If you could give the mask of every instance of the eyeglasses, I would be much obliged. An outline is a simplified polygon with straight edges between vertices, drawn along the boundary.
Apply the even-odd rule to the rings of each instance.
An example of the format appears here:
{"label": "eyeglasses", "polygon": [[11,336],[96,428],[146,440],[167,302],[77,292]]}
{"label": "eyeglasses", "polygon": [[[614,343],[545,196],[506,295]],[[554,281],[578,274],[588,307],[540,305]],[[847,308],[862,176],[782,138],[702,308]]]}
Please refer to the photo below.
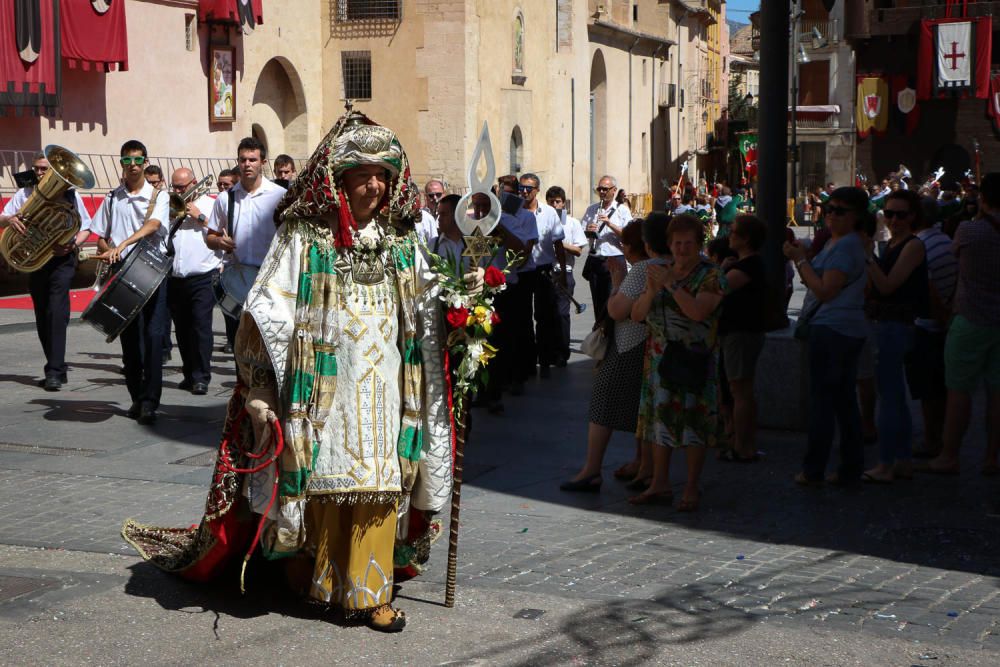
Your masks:
{"label": "eyeglasses", "polygon": [[886,219],[904,218],[910,215],[910,211],[900,211],[888,209],[883,210],[883,214]]}
{"label": "eyeglasses", "polygon": [[832,206],[828,205],[825,209],[825,214],[830,214],[840,216],[853,212],[853,209],[844,207]]}
{"label": "eyeglasses", "polygon": [[132,165],[139,166],[143,165],[146,159],[144,156],[124,156],[120,158],[120,162],[122,166],[127,166]]}
{"label": "eyeglasses", "polygon": [[611,190],[611,188],[609,187],[599,186],[595,188],[595,192],[600,193],[598,194],[603,194]]}

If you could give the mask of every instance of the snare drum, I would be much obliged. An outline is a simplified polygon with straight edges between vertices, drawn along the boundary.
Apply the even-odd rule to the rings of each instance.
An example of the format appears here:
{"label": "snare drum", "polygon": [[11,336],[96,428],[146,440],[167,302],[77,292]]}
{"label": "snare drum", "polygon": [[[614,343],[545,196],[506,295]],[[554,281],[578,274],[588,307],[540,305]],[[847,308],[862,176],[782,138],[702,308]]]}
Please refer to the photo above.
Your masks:
{"label": "snare drum", "polygon": [[143,239],[137,243],[116,272],[104,282],[100,292],[91,302],[81,316],[83,320],[107,336],[106,340],[109,344],[128,326],[154,294],[169,273],[172,265],[172,260],[149,240]]}
{"label": "snare drum", "polygon": [[238,320],[241,316],[244,304],[259,272],[259,267],[236,263],[225,267],[214,282],[215,296],[220,309],[229,317]]}

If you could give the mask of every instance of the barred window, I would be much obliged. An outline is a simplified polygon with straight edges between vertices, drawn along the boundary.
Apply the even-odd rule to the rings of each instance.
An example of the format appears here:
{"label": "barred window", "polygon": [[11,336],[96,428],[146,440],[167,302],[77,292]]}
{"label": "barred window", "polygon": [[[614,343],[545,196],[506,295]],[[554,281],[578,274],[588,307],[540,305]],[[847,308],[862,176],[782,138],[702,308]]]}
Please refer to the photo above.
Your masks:
{"label": "barred window", "polygon": [[402,0],[337,0],[337,17],[339,21],[353,21],[379,19],[400,20],[402,12]]}
{"label": "barred window", "polygon": [[372,98],[372,74],[371,51],[343,51],[342,56],[342,64],[344,99],[356,99],[367,100]]}

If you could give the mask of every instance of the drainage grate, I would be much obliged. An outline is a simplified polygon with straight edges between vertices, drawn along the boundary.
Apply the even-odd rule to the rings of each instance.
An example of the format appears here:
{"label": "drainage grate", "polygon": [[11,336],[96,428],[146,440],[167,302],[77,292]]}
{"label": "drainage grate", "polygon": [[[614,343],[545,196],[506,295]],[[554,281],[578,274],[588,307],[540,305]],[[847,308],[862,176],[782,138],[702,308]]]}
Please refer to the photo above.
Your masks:
{"label": "drainage grate", "polygon": [[0,576],[0,603],[6,602],[32,593],[54,587],[57,583],[51,580],[24,577]]}
{"label": "drainage grate", "polygon": [[106,450],[97,450],[67,447],[55,447],[27,444],[4,442],[0,442],[0,451],[4,451],[35,454],[54,456],[80,456],[87,457],[96,455],[106,453]]}
{"label": "drainage grate", "polygon": [[212,450],[194,455],[178,460],[170,462],[173,465],[181,465],[199,467],[206,467],[214,465],[217,454],[217,450]]}

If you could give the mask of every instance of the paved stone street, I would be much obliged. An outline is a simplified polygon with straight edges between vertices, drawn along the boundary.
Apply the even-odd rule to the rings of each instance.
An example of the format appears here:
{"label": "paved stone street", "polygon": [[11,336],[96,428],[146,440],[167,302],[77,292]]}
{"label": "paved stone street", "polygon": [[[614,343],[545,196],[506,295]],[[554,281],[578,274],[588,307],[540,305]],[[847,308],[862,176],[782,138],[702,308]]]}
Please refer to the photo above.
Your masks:
{"label": "paved stone street", "polygon": [[[267,581],[267,571],[250,572],[247,598],[240,598],[235,581],[209,587],[184,584],[141,562],[117,534],[124,518],[182,527],[199,519],[224,405],[235,376],[229,360],[217,352],[211,392],[200,398],[178,390],[179,354],[167,367],[161,419],[154,428],[141,427],[123,415],[128,403],[120,366],[120,348],[79,322],[70,326],[70,384],[59,394],[37,388],[41,358],[28,311],[0,311],[0,634],[0,663],[10,665],[252,663],[287,664],[765,664],[994,665],[1000,663],[1000,526],[998,481],[978,475],[984,444],[981,396],[960,478],[926,478],[854,491],[799,489],[791,482],[805,442],[801,433],[762,433],[763,462],[752,466],[708,462],[701,513],[691,517],[669,508],[633,508],[609,472],[629,457],[634,444],[623,434],[613,440],[601,495],[562,494],[557,484],[574,472],[583,456],[591,363],[579,354],[550,380],[531,383],[524,397],[508,398],[503,418],[477,411],[467,455],[457,609],[442,608],[446,540],[439,541],[427,576],[403,586],[400,602],[411,622],[403,635],[387,637],[359,628],[337,626]],[[574,320],[577,342],[593,323],[589,312]],[[677,465],[674,480],[680,492],[683,470]]]}

